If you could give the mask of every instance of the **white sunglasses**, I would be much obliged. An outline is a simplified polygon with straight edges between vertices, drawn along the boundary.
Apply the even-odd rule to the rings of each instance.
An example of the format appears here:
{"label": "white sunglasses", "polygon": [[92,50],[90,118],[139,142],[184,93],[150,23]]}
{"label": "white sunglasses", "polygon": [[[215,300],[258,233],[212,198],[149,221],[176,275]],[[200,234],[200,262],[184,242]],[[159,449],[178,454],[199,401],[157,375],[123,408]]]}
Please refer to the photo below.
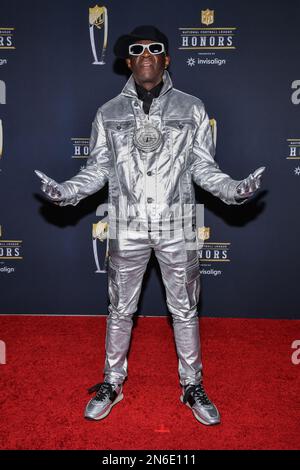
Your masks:
{"label": "white sunglasses", "polygon": [[129,54],[134,56],[138,56],[143,54],[146,48],[151,54],[156,55],[160,54],[166,51],[163,43],[155,42],[156,43],[146,44],[131,44],[129,47]]}

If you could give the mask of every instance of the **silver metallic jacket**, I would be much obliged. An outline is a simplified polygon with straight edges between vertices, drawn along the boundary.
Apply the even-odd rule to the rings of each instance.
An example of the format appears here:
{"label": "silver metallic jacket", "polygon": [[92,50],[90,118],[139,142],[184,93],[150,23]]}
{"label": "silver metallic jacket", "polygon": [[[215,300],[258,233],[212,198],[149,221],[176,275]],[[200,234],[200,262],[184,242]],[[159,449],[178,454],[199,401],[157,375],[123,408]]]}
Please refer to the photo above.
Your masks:
{"label": "silver metallic jacket", "polygon": [[[227,204],[240,204],[235,200],[236,188],[241,181],[233,180],[230,176],[222,172],[214,159],[214,149],[209,121],[202,100],[174,88],[168,72],[164,71],[162,88],[158,98],[154,98],[148,116],[144,113],[141,100],[138,99],[133,74],[129,79],[120,94],[100,107],[93,122],[90,143],[90,154],[85,168],[72,178],[63,183],[66,196],[61,205],[76,204],[82,199],[96,192],[109,182],[109,203],[114,209],[109,218],[145,221],[156,221],[170,217],[170,212],[178,214],[173,218],[184,213],[183,205],[195,205],[195,195],[192,181],[219,198]],[[158,149],[149,153],[144,153],[134,145],[134,132],[142,126],[147,121],[161,131],[163,138],[162,143]]]}

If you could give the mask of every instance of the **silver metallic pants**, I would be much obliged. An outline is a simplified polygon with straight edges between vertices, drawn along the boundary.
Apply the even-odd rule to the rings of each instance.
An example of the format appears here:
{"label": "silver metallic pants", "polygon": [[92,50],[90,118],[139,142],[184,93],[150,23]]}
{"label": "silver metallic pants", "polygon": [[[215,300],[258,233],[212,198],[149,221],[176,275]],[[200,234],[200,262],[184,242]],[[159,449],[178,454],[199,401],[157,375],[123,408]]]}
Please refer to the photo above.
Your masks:
{"label": "silver metallic pants", "polygon": [[160,267],[163,281],[166,291],[167,305],[173,319],[173,325],[178,361],[178,369],[181,386],[189,383],[197,384],[201,381],[202,369],[199,332],[199,322],[197,314],[197,306],[200,290],[200,281],[199,262],[196,249],[187,249],[187,244],[182,234],[173,232],[173,237],[169,239],[162,238],[160,233],[155,231],[142,236],[137,231],[121,242],[114,240],[109,240],[109,297],[110,301],[106,332],[106,355],[104,372],[106,381],[113,383],[122,383],[127,375],[127,355],[130,343],[131,333],[133,323],[132,318],[137,309],[143,277],[153,248]]}

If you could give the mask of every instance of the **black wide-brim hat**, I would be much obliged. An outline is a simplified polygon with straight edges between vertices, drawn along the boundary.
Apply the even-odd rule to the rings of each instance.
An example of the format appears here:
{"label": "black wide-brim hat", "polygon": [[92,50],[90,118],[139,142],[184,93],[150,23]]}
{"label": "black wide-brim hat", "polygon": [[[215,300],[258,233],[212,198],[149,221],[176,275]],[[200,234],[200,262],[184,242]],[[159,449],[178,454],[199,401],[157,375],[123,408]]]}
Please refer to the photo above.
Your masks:
{"label": "black wide-brim hat", "polygon": [[139,40],[151,40],[156,42],[160,42],[164,44],[166,53],[168,53],[168,39],[165,34],[160,31],[155,27],[151,25],[144,25],[136,27],[130,34],[120,36],[117,40],[115,44],[113,49],[116,56],[124,59],[129,57],[129,46]]}

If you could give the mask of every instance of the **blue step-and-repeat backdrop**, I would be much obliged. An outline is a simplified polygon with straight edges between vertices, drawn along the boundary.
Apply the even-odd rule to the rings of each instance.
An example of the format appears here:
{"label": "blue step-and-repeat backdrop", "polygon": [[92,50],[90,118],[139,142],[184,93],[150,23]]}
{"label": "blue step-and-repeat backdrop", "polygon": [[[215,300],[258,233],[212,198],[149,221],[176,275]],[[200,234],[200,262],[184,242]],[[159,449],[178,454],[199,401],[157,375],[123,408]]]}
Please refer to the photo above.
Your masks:
{"label": "blue step-and-repeat backdrop", "polygon": [[[107,188],[81,202],[78,206],[60,208],[44,201],[39,188],[39,182],[33,171],[38,168],[58,181],[63,181],[76,174],[86,162],[91,124],[98,107],[119,93],[127,80],[126,69],[113,55],[113,44],[119,36],[142,24],[154,24],[169,36],[171,63],[169,71],[175,87],[203,99],[210,117],[217,121],[217,160],[222,170],[239,180],[261,165],[266,167],[262,189],[257,197],[243,206],[228,206],[197,187],[197,201],[205,203],[205,242],[201,252],[202,293],[198,311],[204,316],[300,318],[299,299],[299,264],[300,102],[300,2],[296,0],[282,1],[260,0],[205,0],[169,1],[107,0],[104,4],[86,0],[37,1],[1,0],[0,13],[0,314],[107,314],[107,274],[102,272],[106,245],[92,239],[92,226],[101,219],[103,205],[107,200]],[[167,313],[164,290],[157,262],[153,254],[144,280],[139,313],[145,315],[163,315]]]}

